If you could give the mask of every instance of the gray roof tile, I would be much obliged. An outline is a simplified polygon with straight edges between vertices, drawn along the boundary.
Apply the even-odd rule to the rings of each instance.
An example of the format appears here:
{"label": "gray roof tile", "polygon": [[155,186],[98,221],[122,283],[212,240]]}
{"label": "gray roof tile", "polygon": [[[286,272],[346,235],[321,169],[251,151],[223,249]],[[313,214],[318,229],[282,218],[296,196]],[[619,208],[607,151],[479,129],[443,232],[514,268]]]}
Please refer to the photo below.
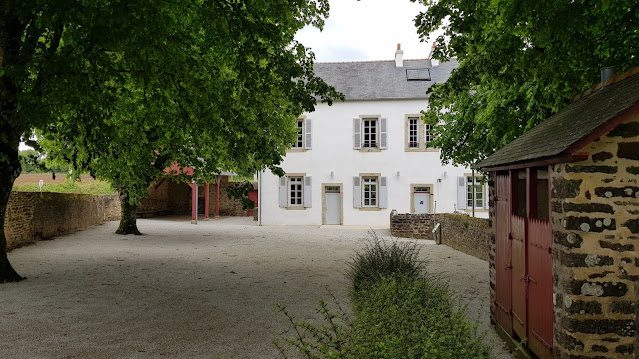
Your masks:
{"label": "gray roof tile", "polygon": [[449,77],[453,69],[458,66],[458,62],[454,60],[442,63],[437,66],[430,68],[431,81],[407,81],[406,70],[428,68],[428,60],[404,60],[404,67],[395,67],[395,60],[390,61],[350,62],[338,62],[316,63],[314,68],[315,74],[344,94],[347,101],[360,100],[418,99],[427,99],[426,91],[432,84],[445,82]]}

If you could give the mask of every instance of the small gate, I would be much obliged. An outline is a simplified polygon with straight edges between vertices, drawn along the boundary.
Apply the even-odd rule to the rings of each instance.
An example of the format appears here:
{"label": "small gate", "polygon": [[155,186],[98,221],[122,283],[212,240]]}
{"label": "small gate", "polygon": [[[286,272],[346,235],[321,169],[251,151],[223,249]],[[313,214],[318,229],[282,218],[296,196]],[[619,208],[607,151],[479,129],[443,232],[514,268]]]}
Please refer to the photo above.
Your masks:
{"label": "small gate", "polygon": [[552,304],[553,289],[552,284],[552,259],[551,255],[552,237],[552,227],[548,220],[529,219],[528,228],[528,243],[527,247],[529,284],[528,289],[528,311],[529,317],[528,332],[529,348],[543,358],[552,358],[553,309]]}
{"label": "small gate", "polygon": [[526,219],[513,214],[510,219],[511,227],[511,231],[510,235],[511,239],[512,261],[512,302],[513,330],[519,337],[523,339],[527,338],[527,301],[527,285],[526,250]]}
{"label": "small gate", "polygon": [[509,236],[510,228],[510,178],[508,174],[501,174],[496,176],[495,199],[495,233],[496,237],[495,260],[495,274],[496,278],[495,297],[495,319],[508,334],[512,336],[512,285],[511,281],[512,275],[512,266],[511,249]]}

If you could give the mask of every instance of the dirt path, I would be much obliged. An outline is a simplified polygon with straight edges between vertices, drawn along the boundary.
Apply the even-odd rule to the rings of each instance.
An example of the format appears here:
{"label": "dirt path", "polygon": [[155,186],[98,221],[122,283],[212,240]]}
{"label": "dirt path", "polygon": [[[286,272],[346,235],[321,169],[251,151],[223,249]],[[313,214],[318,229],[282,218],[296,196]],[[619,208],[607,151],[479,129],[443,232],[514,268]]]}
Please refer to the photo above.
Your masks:
{"label": "dirt path", "polygon": [[[276,304],[283,304],[299,318],[315,318],[314,309],[320,299],[328,297],[325,288],[330,288],[340,300],[347,301],[346,262],[355,250],[363,245],[364,229],[302,227],[256,227],[247,219],[230,218],[192,226],[182,219],[140,220],[140,229],[148,235],[137,237],[114,236],[115,222],[11,252],[10,258],[17,270],[29,279],[23,283],[0,285],[0,358],[264,358],[279,357],[271,342],[289,329],[284,317],[274,310]],[[462,290],[464,301],[469,301],[468,313],[482,313],[477,318],[495,349],[497,358],[511,358],[488,325],[488,270],[486,262],[424,240],[423,254],[432,271],[449,280],[453,289]]]}

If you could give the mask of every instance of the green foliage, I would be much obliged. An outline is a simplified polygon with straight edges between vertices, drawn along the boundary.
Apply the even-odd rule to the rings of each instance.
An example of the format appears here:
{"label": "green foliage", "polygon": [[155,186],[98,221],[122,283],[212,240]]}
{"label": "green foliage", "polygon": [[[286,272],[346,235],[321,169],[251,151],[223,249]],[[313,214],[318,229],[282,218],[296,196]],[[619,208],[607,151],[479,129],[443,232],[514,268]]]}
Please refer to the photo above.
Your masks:
{"label": "green foliage", "polygon": [[252,200],[249,199],[249,193],[254,189],[254,185],[250,182],[238,182],[230,184],[227,190],[227,195],[230,199],[234,199],[240,201],[244,210],[253,209],[255,206]]}
{"label": "green foliage", "polygon": [[433,86],[425,116],[429,123],[435,124],[436,139],[433,145],[442,149],[442,160],[464,165],[471,165],[491,154],[566,105],[572,98],[599,81],[601,67],[614,66],[619,72],[639,64],[639,2],[632,0],[606,1],[527,1],[505,0],[486,1],[464,0],[421,0],[428,8],[414,20],[420,34],[425,41],[434,30],[444,28],[444,35],[437,38],[434,58],[442,60],[457,57],[459,66],[446,83]]}
{"label": "green foliage", "polygon": [[41,153],[35,150],[31,149],[27,149],[19,152],[20,163],[22,167],[22,173],[38,173],[42,172],[63,173],[68,172],[68,167],[63,164],[57,164],[51,161],[47,161]]}
{"label": "green foliage", "polygon": [[[101,195],[112,195],[116,193],[108,182],[100,181],[81,182],[68,180],[62,183],[48,183],[45,181],[41,192],[66,193]],[[31,183],[27,184],[22,184],[13,186],[13,191],[24,192],[39,192],[40,190],[37,183]]]}
{"label": "green foliage", "polygon": [[321,317],[321,322],[297,321],[282,305],[278,308],[288,319],[294,331],[294,336],[275,343],[283,357],[291,356],[286,349],[291,348],[304,358],[387,358],[490,359],[490,351],[477,333],[476,327],[468,321],[462,308],[456,306],[457,299],[451,296],[446,282],[425,275],[418,257],[419,249],[413,245],[381,242],[373,232],[371,243],[354,257],[350,274],[355,289],[352,295],[354,318],[350,319],[333,295],[334,309],[322,301],[317,311]]}
{"label": "green foliage", "polygon": [[417,278],[423,274],[423,263],[419,258],[419,246],[414,242],[398,242],[394,241],[388,242],[381,240],[374,231],[369,231],[370,239],[366,246],[361,251],[357,251],[349,265],[349,276],[353,284],[353,295],[358,296],[359,292],[369,286],[377,283],[384,278]]}

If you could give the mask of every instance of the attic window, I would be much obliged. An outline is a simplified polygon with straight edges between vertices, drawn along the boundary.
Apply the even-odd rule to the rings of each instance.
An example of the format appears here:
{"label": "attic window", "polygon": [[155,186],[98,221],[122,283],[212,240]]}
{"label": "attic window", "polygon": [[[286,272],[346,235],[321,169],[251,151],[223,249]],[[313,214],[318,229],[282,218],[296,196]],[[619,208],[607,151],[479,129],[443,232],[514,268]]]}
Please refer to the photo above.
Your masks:
{"label": "attic window", "polygon": [[407,81],[431,81],[431,78],[430,69],[426,68],[420,68],[416,69],[406,69],[406,77]]}

